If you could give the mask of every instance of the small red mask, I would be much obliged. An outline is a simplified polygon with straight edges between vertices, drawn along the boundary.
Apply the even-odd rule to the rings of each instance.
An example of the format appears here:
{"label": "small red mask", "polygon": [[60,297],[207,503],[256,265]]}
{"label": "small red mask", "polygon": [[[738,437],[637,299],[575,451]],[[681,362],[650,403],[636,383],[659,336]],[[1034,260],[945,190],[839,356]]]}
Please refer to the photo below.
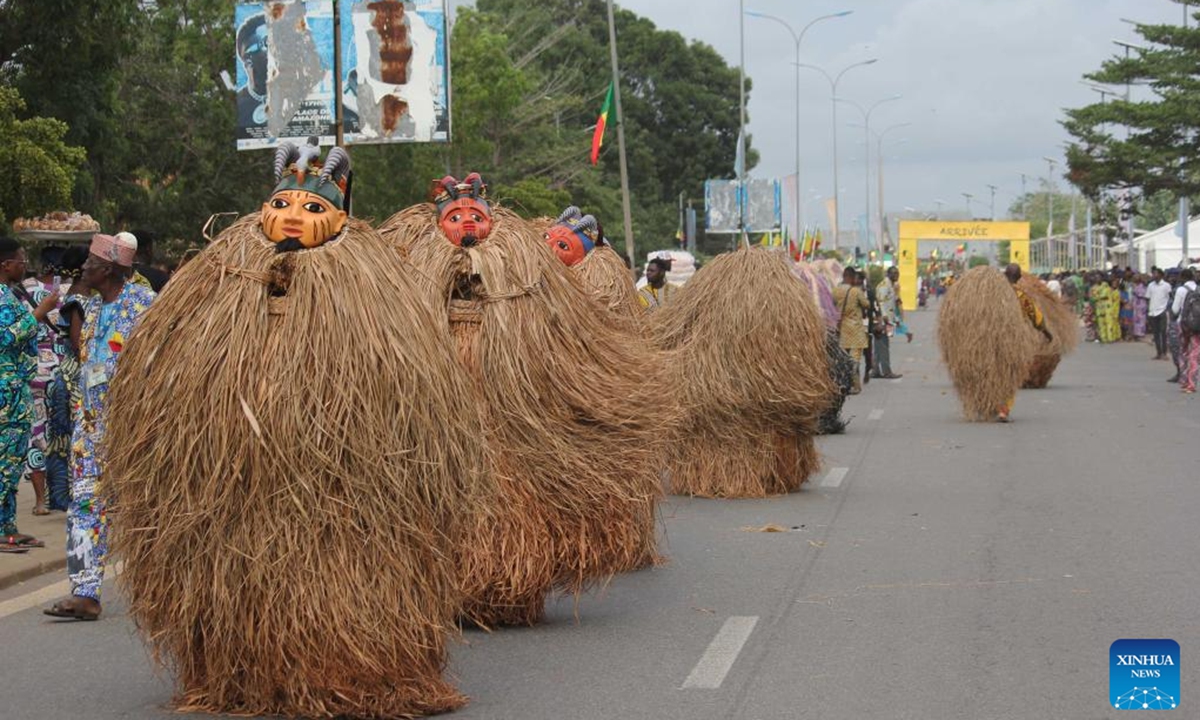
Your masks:
{"label": "small red mask", "polygon": [[486,204],[470,197],[460,197],[444,205],[440,211],[440,227],[454,246],[470,246],[485,239],[489,235],[492,228],[492,221],[489,209]]}

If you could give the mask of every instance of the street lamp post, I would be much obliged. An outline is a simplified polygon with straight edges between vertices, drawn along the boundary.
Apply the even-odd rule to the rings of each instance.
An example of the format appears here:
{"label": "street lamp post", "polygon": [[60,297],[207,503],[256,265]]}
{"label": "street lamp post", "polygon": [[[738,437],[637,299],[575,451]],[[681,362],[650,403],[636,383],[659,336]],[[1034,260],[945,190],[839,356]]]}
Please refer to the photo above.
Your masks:
{"label": "street lamp post", "polygon": [[996,221],[995,204],[995,199],[997,190],[997,186],[990,184],[986,185],[990,190],[991,195],[990,204],[990,221]]}
{"label": "street lamp post", "polygon": [[800,174],[801,162],[801,154],[800,145],[801,141],[800,62],[800,52],[801,44],[805,34],[813,25],[824,20],[843,17],[852,14],[852,10],[843,11],[825,15],[816,18],[803,27],[799,33],[795,32],[790,24],[780,17],[747,9],[744,13],[750,16],[774,21],[784,26],[792,37],[795,51],[795,184],[796,190],[795,203],[795,233],[798,237],[802,231],[804,217],[803,204],[800,199],[801,178]]}
{"label": "street lamp post", "polygon": [[[884,234],[890,236],[886,222],[886,216],[884,210],[883,141],[886,134],[890,131],[911,125],[910,121],[892,125],[877,134],[877,181],[878,185],[877,210],[879,218],[880,236],[879,241],[882,246]],[[897,144],[905,143],[908,139],[900,139]]]}
{"label": "street lamp post", "polygon": [[838,250],[840,227],[840,201],[838,175],[837,144],[837,86],[844,75],[851,69],[877,63],[876,57],[866,60],[851,64],[840,71],[836,76],[832,76],[820,66],[799,63],[798,66],[819,71],[831,85],[831,96],[833,139],[833,181],[834,195],[833,240],[833,249]]}
{"label": "street lamp post", "polygon": [[1045,156],[1042,158],[1048,162],[1048,179],[1047,188],[1048,210],[1048,222],[1046,234],[1047,239],[1051,236],[1053,221],[1053,180],[1054,168],[1057,163],[1055,159]]}
{"label": "street lamp post", "polygon": [[968,220],[969,221],[974,219],[972,210],[971,205],[971,200],[973,199],[974,195],[970,193],[963,192],[962,195],[966,200],[966,204]]}
{"label": "street lamp post", "polygon": [[1028,222],[1027,192],[1026,188],[1027,176],[1025,173],[1020,173],[1021,181],[1021,219]]}
{"label": "street lamp post", "polygon": [[870,226],[871,222],[870,199],[870,165],[869,161],[870,135],[869,119],[872,113],[881,104],[901,99],[902,95],[894,95],[880,100],[871,105],[867,110],[856,102],[841,98],[834,97],[835,102],[843,102],[857,109],[863,115],[865,175],[864,181],[865,187],[865,219],[867,234],[867,245],[870,246]]}
{"label": "street lamp post", "polygon": [[941,212],[942,206],[947,203],[943,200],[939,199],[935,199],[934,202],[937,209],[937,213],[935,219],[940,220],[941,218]]}
{"label": "street lamp post", "polygon": [[[1125,52],[1125,60],[1128,61],[1130,57],[1130,50],[1137,50],[1140,52],[1144,52],[1149,49],[1144,46],[1119,40],[1113,39],[1113,43],[1124,48]],[[1131,99],[1131,82],[1127,79],[1124,100],[1127,107]],[[1125,134],[1127,140],[1129,137],[1129,125],[1126,121],[1125,128]],[[1129,111],[1126,108],[1125,112]]]}

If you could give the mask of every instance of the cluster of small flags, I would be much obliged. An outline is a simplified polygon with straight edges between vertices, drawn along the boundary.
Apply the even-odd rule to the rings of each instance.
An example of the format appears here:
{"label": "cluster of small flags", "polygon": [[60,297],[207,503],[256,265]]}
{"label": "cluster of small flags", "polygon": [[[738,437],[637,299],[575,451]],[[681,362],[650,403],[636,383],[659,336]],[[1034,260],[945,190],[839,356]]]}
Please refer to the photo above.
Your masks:
{"label": "cluster of small flags", "polygon": [[764,234],[759,243],[762,247],[774,247],[781,248],[786,247],[793,259],[797,261],[811,259],[820,248],[823,239],[821,230],[805,230],[799,244],[790,238],[786,226],[781,232],[769,233]]}

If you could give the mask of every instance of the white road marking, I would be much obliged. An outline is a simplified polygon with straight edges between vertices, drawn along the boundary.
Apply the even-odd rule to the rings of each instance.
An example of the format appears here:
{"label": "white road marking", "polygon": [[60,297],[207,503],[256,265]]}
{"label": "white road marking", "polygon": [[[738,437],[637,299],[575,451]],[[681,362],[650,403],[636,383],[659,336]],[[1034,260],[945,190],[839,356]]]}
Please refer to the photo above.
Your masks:
{"label": "white road marking", "polygon": [[[65,579],[61,581],[0,603],[0,619],[4,618],[37,606],[48,605],[53,601],[64,597],[70,594],[71,588],[70,581]],[[121,563],[107,569],[106,578],[114,578],[118,576],[124,567]]]}
{"label": "white road marking", "polygon": [[716,689],[720,687],[756,625],[758,616],[732,616],[727,619],[699,661],[683,684],[681,689]]}
{"label": "white road marking", "polygon": [[835,467],[830,469],[825,478],[821,481],[820,486],[830,488],[838,488],[848,473],[849,467]]}
{"label": "white road marking", "polygon": [[884,409],[875,408],[869,413],[868,420],[875,421],[881,420],[884,414]]}

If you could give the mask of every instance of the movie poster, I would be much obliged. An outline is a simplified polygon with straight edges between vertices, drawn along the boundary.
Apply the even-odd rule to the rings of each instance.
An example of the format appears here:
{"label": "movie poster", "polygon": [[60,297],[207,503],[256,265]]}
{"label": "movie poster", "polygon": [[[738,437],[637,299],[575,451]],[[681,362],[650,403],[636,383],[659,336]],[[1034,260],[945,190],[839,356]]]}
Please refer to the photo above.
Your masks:
{"label": "movie poster", "polygon": [[352,143],[447,142],[450,137],[449,75],[446,0],[339,0],[341,28],[344,117],[347,141]]}
{"label": "movie poster", "polygon": [[235,46],[237,58],[237,149],[273,148],[282,139],[303,139],[316,134],[324,144],[331,144],[335,135],[333,32],[333,0],[277,0],[268,2],[240,3],[235,6]]}

